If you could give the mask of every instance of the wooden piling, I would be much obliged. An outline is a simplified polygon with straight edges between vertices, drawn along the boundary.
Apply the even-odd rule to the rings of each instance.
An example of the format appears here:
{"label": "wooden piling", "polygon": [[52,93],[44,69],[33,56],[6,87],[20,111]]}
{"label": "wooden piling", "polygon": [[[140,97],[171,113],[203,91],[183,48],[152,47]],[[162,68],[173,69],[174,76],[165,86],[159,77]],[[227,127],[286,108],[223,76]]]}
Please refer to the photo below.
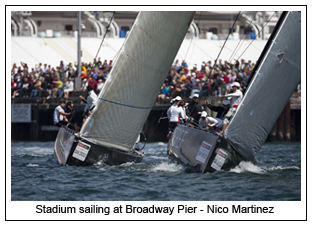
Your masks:
{"label": "wooden piling", "polygon": [[276,122],[273,127],[269,135],[269,136],[268,140],[271,141],[276,141],[277,126],[277,122]]}
{"label": "wooden piling", "polygon": [[30,135],[30,140],[33,141],[38,141],[39,139],[39,104],[37,103],[35,104],[31,104],[32,116],[31,120]]}
{"label": "wooden piling", "polygon": [[285,122],[284,124],[285,118],[284,119],[285,114],[285,110],[284,108],[278,120],[277,131],[277,140],[280,141],[284,140],[284,130],[285,124],[284,126]]}
{"label": "wooden piling", "polygon": [[290,102],[289,100],[285,108],[285,130],[284,139],[287,141],[291,141],[291,129],[290,131],[291,125],[291,115]]}

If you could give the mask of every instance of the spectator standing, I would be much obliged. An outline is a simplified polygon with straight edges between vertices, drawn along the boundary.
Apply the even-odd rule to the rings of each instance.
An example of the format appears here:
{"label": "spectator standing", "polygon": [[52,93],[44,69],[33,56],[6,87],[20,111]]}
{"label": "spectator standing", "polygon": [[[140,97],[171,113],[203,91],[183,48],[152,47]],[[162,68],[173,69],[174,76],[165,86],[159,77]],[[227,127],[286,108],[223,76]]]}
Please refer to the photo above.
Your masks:
{"label": "spectator standing", "polygon": [[42,69],[42,63],[38,63],[40,64],[35,66],[36,70],[38,73],[38,74],[42,74],[43,70]]}
{"label": "spectator standing", "polygon": [[41,90],[39,90],[39,97],[46,96],[44,95],[48,92],[47,85],[47,84],[44,77],[41,77],[40,81],[41,79]]}
{"label": "spectator standing", "polygon": [[30,96],[30,92],[31,88],[30,83],[27,77],[23,77],[22,87],[21,92],[21,97],[28,97],[29,94]]}
{"label": "spectator standing", "polygon": [[60,68],[58,67],[56,67],[56,71],[54,73],[54,77],[52,78],[55,78],[60,79],[61,73],[60,72]]}
{"label": "spectator standing", "polygon": [[94,91],[98,90],[97,89],[98,83],[94,78],[90,78],[92,79],[88,82],[88,84],[93,86]]}

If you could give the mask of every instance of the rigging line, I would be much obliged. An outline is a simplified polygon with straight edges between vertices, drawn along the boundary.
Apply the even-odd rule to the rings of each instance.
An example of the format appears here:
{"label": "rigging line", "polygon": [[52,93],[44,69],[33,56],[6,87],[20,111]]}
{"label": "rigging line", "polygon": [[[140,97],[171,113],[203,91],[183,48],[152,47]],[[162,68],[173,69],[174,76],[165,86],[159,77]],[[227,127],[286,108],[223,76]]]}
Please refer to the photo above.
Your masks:
{"label": "rigging line", "polygon": [[108,28],[110,27],[111,23],[116,11],[114,11],[109,23],[108,24],[106,27],[106,31],[103,37],[102,41],[95,57],[95,59],[96,59],[98,55],[102,45],[106,36],[108,32]]}
{"label": "rigging line", "polygon": [[142,107],[129,105],[115,102],[113,101],[107,100],[99,97],[98,99],[103,101],[118,105],[127,107],[131,108],[140,109],[151,109],[154,107]]}
{"label": "rigging line", "polygon": [[[228,34],[220,51],[217,57],[214,62],[214,64],[212,68],[209,72],[208,79],[209,81],[212,72],[216,65],[218,59],[228,39],[231,32],[232,31],[235,24],[240,15],[241,11],[239,11],[239,12]],[[194,105],[191,112],[192,113],[195,107]],[[199,101],[198,104],[200,102],[200,98],[197,100]]]}
{"label": "rigging line", "polygon": [[237,20],[240,15],[241,11],[240,10],[230,30],[228,34],[222,47],[215,61],[213,68],[214,68],[219,57],[226,43],[231,32],[232,31],[235,24]]}
{"label": "rigging line", "polygon": [[[274,15],[275,17],[276,12],[275,12],[266,23],[262,28],[257,34],[256,37],[258,36],[261,31],[262,33],[262,31],[267,25],[271,20],[273,17]],[[253,42],[255,40],[252,40],[242,53],[237,59],[240,59],[242,55],[243,55]]]}
{"label": "rigging line", "polygon": [[186,61],[186,58],[188,55],[189,50],[193,40],[193,35],[191,39],[186,53],[185,56],[184,60]]}
{"label": "rigging line", "polygon": [[[184,59],[186,62],[186,58],[188,54],[190,47],[194,38],[194,37],[193,35],[188,48]],[[202,12],[202,11],[201,11],[197,25],[198,23],[198,26],[201,18]],[[196,30],[195,31],[196,33]],[[199,37],[199,34],[198,35]],[[194,50],[194,47],[193,48]]]}
{"label": "rigging line", "polygon": [[[243,39],[240,39],[239,42],[232,53],[232,54],[229,59],[228,61],[230,64],[232,60],[232,56],[233,58],[235,53],[236,54],[242,45],[242,44],[246,39],[247,35],[245,34]],[[251,25],[252,21],[252,20],[245,19],[249,21],[248,27]],[[256,15],[258,11],[257,11],[254,16]],[[239,45],[239,49],[238,47]]]}
{"label": "rigging line", "polygon": [[163,110],[159,118],[157,123],[154,128],[150,136],[148,137],[147,142],[149,142],[149,141],[153,135],[155,130],[156,130],[156,128],[162,119],[165,119],[163,118],[162,117],[165,110]]}

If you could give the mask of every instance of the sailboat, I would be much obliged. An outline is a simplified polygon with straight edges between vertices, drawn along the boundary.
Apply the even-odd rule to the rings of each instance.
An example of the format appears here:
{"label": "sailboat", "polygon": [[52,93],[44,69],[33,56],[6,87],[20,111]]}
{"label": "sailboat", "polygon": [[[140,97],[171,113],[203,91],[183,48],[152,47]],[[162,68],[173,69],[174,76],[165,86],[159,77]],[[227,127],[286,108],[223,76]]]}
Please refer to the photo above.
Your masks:
{"label": "sailboat", "polygon": [[139,150],[135,149],[135,143],[153,105],[161,87],[192,21],[194,16],[195,12],[172,12],[165,11],[161,12],[140,12],[137,17],[133,26],[120,51],[112,69],[110,75],[98,96],[98,102],[91,115],[86,121],[79,134],[76,133],[64,127],[60,128],[54,146],[54,151],[59,163],[63,165],[92,165],[98,163],[104,163],[110,165],[117,165],[129,162],[133,162],[138,163],[142,161],[143,157]]}
{"label": "sailboat", "polygon": [[220,170],[229,170],[243,161],[247,161],[257,164],[255,156],[260,150],[272,128],[297,86],[301,81],[301,12],[283,12],[280,17],[250,76],[250,82],[242,100],[230,122],[227,126],[223,136],[213,132],[207,132],[184,125],[178,125],[169,140],[167,152],[170,159],[186,165],[186,169],[193,172],[212,172]]}

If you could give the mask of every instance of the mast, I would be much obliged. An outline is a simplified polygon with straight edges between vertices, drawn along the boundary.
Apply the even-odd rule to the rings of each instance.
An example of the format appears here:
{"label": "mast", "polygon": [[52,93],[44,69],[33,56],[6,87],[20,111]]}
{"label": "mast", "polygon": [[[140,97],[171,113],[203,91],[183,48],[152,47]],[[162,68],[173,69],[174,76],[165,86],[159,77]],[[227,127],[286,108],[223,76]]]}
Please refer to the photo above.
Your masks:
{"label": "mast", "polygon": [[78,11],[77,16],[77,76],[75,82],[75,91],[80,90],[81,86],[81,81],[79,77],[80,77],[81,73],[81,58],[82,54],[81,49],[81,11]]}

